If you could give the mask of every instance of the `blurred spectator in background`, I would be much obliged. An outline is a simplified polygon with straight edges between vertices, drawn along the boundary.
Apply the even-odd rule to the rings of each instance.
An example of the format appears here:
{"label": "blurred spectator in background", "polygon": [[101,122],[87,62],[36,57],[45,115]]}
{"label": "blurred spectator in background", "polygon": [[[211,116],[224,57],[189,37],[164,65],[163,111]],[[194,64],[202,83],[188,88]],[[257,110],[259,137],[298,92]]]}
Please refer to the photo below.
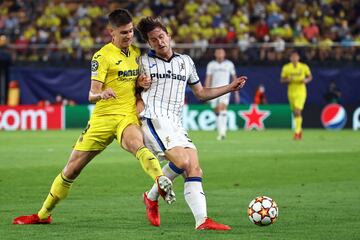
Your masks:
{"label": "blurred spectator in background", "polygon": [[264,19],[260,19],[256,27],[255,34],[256,39],[260,42],[263,42],[266,35],[267,36],[269,33],[269,28],[265,20]]}
{"label": "blurred spectator in background", "polygon": [[37,106],[42,107],[43,107],[51,105],[51,102],[48,100],[40,100],[37,104]]}
{"label": "blurred spectator in background", "polygon": [[324,95],[324,99],[325,99],[327,103],[339,103],[341,96],[341,92],[337,87],[335,81],[331,81],[329,85],[327,90]]}
{"label": "blurred spectator in background", "polygon": [[[122,1],[94,0],[63,1],[59,0],[2,0],[0,4],[0,35],[4,35],[9,39],[14,59],[28,61],[52,61],[63,62],[68,59],[82,61],[89,59],[94,51],[105,43],[109,41],[109,35],[105,34],[107,25],[106,14],[117,8],[126,8],[133,13],[135,25],[142,16],[161,16],[168,27],[173,39],[180,44],[190,44],[175,50],[188,53],[197,59],[212,57],[211,51],[206,51],[208,44],[227,44],[233,54],[230,58],[245,61],[284,61],[284,55],[282,50],[283,46],[291,46],[302,47],[301,51],[306,60],[326,60],[330,59],[340,61],[360,60],[360,52],[359,47],[354,47],[360,32],[360,18],[359,1],[324,0],[320,1],[250,0],[216,0],[212,1],[204,0],[160,0],[139,2],[132,0]],[[278,48],[274,49],[273,42]]]}
{"label": "blurred spectator in background", "polygon": [[52,104],[57,105],[68,105],[72,106],[77,104],[76,103],[74,100],[70,100],[66,98],[64,98],[61,94],[57,94],[59,95],[56,95],[55,100],[56,101]]}
{"label": "blurred spectator in background", "polygon": [[257,89],[255,93],[254,100],[253,104],[266,104],[268,103],[267,100],[265,93],[265,86],[262,84],[260,84]]}
{"label": "blurred spectator in background", "polygon": [[303,33],[305,37],[306,37],[309,42],[316,43],[319,35],[320,33],[319,27],[317,25],[314,19],[311,19],[310,21],[310,25],[304,27],[303,29]]}
{"label": "blurred spectator in background", "polygon": [[277,61],[281,61],[283,59],[283,55],[285,51],[285,43],[284,39],[280,36],[276,36],[274,41],[273,44],[274,49],[275,53],[275,58]]}
{"label": "blurred spectator in background", "polygon": [[319,40],[319,44],[318,49],[319,59],[322,61],[329,59],[332,53],[332,47],[334,44],[334,43],[331,38],[330,38],[328,34],[324,34]]}

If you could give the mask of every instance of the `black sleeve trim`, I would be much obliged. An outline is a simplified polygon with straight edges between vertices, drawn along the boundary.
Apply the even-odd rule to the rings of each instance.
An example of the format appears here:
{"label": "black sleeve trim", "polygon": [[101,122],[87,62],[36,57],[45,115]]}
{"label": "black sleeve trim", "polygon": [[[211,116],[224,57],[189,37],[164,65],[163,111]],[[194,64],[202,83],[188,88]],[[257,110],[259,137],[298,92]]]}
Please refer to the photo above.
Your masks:
{"label": "black sleeve trim", "polygon": [[200,82],[200,80],[197,81],[193,83],[188,82],[188,85],[194,85]]}

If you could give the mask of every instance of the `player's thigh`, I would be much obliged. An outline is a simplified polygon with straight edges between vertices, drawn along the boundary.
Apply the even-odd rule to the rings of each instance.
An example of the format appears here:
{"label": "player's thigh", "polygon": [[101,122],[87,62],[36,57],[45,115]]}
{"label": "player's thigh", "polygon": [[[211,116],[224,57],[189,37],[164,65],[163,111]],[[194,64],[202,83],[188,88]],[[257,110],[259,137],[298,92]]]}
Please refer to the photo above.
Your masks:
{"label": "player's thigh", "polygon": [[227,106],[229,104],[230,100],[230,94],[228,93],[226,94],[225,94],[219,97],[219,100],[218,104],[220,105]]}
{"label": "player's thigh", "polygon": [[301,95],[297,95],[299,96],[295,99],[294,98],[293,105],[293,110],[300,111],[302,111],[303,110],[306,99],[306,96],[302,94]]}
{"label": "player's thigh", "polygon": [[140,125],[138,119],[136,115],[130,115],[123,118],[119,123],[116,134],[118,142],[124,149],[134,154],[136,154],[136,152],[140,147],[144,146],[143,139],[143,135],[139,125]]}
{"label": "player's thigh", "polygon": [[230,94],[226,94],[221,96],[216,99],[216,103],[215,112],[218,113],[222,111],[226,111],[230,100]]}
{"label": "player's thigh", "polygon": [[87,126],[83,131],[75,144],[74,149],[80,151],[101,151],[105,149],[113,140],[115,136],[114,129],[116,129],[117,123],[116,117],[108,116],[101,117],[91,118]]}
{"label": "player's thigh", "polygon": [[288,96],[290,107],[293,112],[296,108],[296,110],[300,110],[300,112],[303,108],[306,100],[306,93],[296,92],[294,93],[289,93]]}
{"label": "player's thigh", "polygon": [[97,155],[102,151],[83,151],[73,150],[63,172],[65,176],[71,179],[75,179],[80,173],[83,168]]}
{"label": "player's thigh", "polygon": [[209,101],[211,108],[215,110],[216,111],[217,111],[217,107],[219,103],[219,99],[218,98],[214,98],[216,99],[213,99]]}
{"label": "player's thigh", "polygon": [[289,93],[288,98],[289,104],[290,106],[290,108],[293,112],[294,109],[295,104],[294,106],[294,104],[296,99],[296,95],[292,94],[290,95]]}
{"label": "player's thigh", "polygon": [[182,160],[186,166],[187,170],[188,173],[195,168],[198,168],[199,166],[198,158],[197,154],[197,150],[194,144],[188,135],[187,131],[181,126],[176,126],[175,128],[174,126],[173,137],[170,143],[167,151],[165,152],[170,152],[174,150],[172,149],[178,148],[176,149],[181,149],[181,153],[176,155],[180,156],[180,161]]}

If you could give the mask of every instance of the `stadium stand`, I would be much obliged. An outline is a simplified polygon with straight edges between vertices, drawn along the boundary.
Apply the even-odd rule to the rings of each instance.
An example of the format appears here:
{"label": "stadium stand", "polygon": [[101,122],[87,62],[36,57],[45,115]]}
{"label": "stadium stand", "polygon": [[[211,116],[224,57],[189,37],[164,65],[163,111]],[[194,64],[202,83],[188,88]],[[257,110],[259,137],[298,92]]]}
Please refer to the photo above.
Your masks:
{"label": "stadium stand", "polygon": [[[66,60],[89,60],[93,51],[110,39],[106,32],[106,14],[112,10],[120,7],[129,9],[133,13],[135,24],[143,16],[161,16],[167,24],[175,42],[177,51],[186,51],[196,59],[208,58],[212,56],[211,48],[221,45],[231,50],[231,58],[246,62],[282,61],[287,59],[287,51],[294,47],[299,49],[307,61],[355,61],[360,61],[360,2],[350,0],[302,0],[296,1],[274,0],[218,0],[214,1],[204,0],[177,1],[173,0],[138,1],[84,0],[75,1],[71,0],[5,0],[0,2],[0,33],[2,45],[10,51],[14,60],[21,61],[53,61],[60,62]],[[140,45],[143,41],[138,38]]]}

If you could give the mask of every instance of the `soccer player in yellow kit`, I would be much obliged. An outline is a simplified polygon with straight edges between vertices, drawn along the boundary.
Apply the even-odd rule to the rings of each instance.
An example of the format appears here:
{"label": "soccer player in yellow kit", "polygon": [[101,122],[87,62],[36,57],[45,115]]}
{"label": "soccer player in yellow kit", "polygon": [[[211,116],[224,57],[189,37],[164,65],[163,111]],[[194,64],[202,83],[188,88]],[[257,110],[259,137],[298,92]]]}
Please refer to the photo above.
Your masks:
{"label": "soccer player in yellow kit", "polygon": [[295,122],[295,127],[294,140],[301,140],[302,136],[302,112],[306,99],[306,84],[312,80],[312,75],[310,69],[307,64],[300,62],[300,55],[295,51],[291,53],[290,59],[290,63],[285,64],[282,69],[281,74],[281,83],[288,84],[288,96],[290,107],[293,113]]}
{"label": "soccer player in yellow kit", "polygon": [[52,222],[51,212],[59,201],[64,199],[67,196],[75,178],[79,175],[81,171],[91,160],[103,150],[115,139],[126,150],[135,155],[140,162],[145,172],[155,180],[166,201],[170,202],[175,198],[172,188],[172,182],[163,174],[158,159],[143,145],[143,138],[136,112],[135,84],[138,76],[138,68],[137,59],[140,55],[139,49],[132,45],[134,31],[131,16],[127,10],[121,9],[116,9],[109,16],[109,31],[112,37],[112,42],[107,44],[94,54],[91,64],[91,88],[89,94],[89,101],[96,104],[95,108],[93,112],[87,127],[82,133],[77,141],[71,154],[68,162],[63,170],[55,179],[52,185],[49,193],[41,208],[37,214],[26,216],[21,216],[13,220],[13,224],[46,224]]}

